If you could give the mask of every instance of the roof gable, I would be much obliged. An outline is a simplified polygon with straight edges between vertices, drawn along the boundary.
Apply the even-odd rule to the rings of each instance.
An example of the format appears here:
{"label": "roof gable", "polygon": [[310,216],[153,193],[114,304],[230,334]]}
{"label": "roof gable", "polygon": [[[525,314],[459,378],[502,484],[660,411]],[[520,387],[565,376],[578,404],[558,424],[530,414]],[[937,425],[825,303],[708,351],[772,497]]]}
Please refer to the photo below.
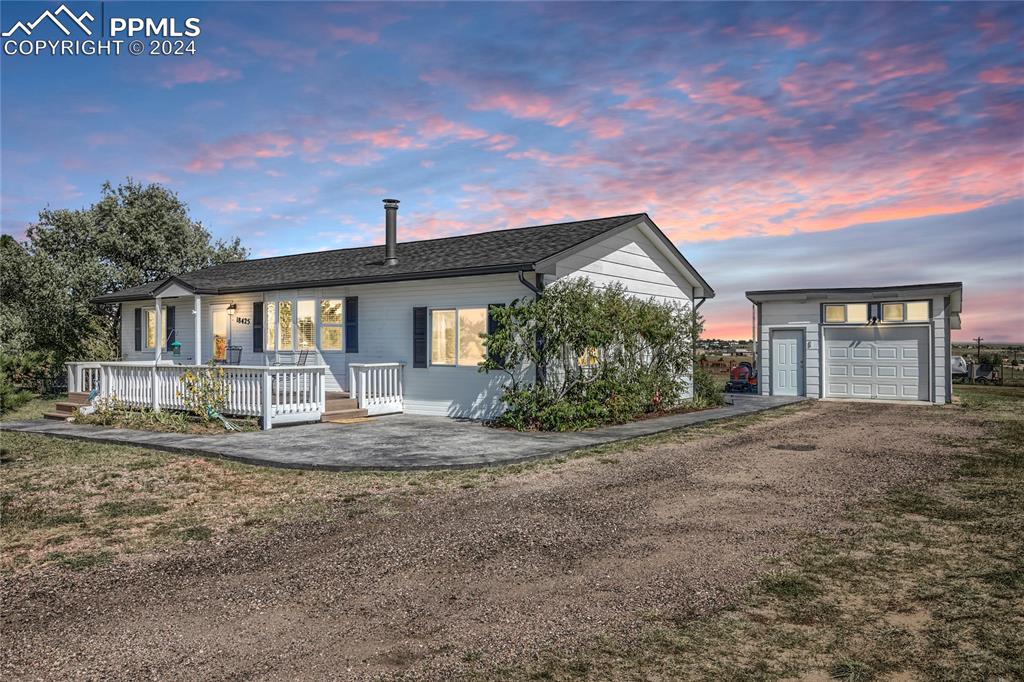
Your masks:
{"label": "roof gable", "polygon": [[[398,264],[389,266],[384,263],[384,245],[333,250],[231,262],[212,266],[174,277],[185,288],[201,294],[220,294],[433,278],[532,270],[540,262],[643,220],[649,221],[645,213],[611,217],[398,243],[397,248]],[[166,287],[168,279],[100,296],[94,302],[112,302],[150,298],[161,287]]]}

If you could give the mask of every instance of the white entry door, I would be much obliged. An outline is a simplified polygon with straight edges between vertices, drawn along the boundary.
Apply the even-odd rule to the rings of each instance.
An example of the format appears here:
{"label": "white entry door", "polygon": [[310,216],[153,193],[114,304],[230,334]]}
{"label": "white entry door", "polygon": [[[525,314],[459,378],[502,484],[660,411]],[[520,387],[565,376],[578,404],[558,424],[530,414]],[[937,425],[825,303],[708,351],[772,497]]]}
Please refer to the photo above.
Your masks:
{"label": "white entry door", "polygon": [[825,329],[826,388],[825,395],[830,398],[855,398],[929,401],[928,358],[930,331],[927,327],[836,327]]}
{"label": "white entry door", "polygon": [[772,395],[789,396],[798,396],[804,393],[803,384],[804,380],[803,373],[803,345],[804,333],[800,330],[780,330],[771,332],[771,383],[770,387]]}
{"label": "white entry door", "polygon": [[227,359],[227,348],[230,344],[230,334],[231,328],[230,319],[226,305],[224,306],[211,306],[212,326],[212,337],[211,341],[212,359],[216,361],[222,362]]}

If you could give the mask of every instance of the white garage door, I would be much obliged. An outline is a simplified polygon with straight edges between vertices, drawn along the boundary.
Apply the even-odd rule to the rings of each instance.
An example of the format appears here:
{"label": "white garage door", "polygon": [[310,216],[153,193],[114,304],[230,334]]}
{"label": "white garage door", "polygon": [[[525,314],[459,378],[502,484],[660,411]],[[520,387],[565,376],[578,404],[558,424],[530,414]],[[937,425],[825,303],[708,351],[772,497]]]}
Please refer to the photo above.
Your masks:
{"label": "white garage door", "polygon": [[926,327],[873,327],[851,328],[834,327],[825,329],[826,386],[824,395],[831,398],[872,398],[898,400],[929,400],[928,354],[930,329]]}

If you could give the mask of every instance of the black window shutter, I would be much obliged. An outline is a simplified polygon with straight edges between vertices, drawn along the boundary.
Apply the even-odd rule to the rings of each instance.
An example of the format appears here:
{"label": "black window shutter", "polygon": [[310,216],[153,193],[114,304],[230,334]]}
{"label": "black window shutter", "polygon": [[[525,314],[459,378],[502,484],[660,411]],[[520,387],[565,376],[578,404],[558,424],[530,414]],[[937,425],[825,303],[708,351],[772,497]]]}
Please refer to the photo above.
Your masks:
{"label": "black window shutter", "polygon": [[136,352],[142,350],[142,308],[135,308],[134,313],[134,344]]}
{"label": "black window shutter", "polygon": [[414,324],[413,335],[413,368],[423,368],[427,367],[427,307],[415,307],[413,310],[413,320]]}
{"label": "black window shutter", "polygon": [[176,321],[175,306],[166,306],[166,315],[167,319],[166,326],[168,331],[168,335],[166,341],[167,346],[169,349],[170,344],[176,341]]}
{"label": "black window shutter", "polygon": [[253,330],[252,345],[254,353],[258,353],[263,352],[263,341],[264,337],[263,330],[264,325],[263,320],[264,305],[262,301],[253,302],[253,309],[252,320]]}
{"label": "black window shutter", "polygon": [[[488,335],[492,334],[496,331],[498,326],[496,321],[490,312],[495,308],[501,308],[506,305],[502,303],[494,303],[488,305],[487,319],[486,324],[486,330]],[[488,352],[489,358],[494,359],[496,358],[489,350]]]}
{"label": "black window shutter", "polygon": [[359,353],[358,336],[358,297],[353,296],[344,298],[344,312],[345,340],[345,352],[350,353]]}

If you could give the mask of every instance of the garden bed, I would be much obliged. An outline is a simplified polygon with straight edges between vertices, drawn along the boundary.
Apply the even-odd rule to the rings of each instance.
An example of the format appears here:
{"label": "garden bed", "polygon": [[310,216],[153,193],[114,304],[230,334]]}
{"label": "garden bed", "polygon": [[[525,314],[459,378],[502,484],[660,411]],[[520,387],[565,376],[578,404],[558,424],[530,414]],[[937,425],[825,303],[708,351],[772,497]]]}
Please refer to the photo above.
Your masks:
{"label": "garden bed", "polygon": [[[218,420],[204,420],[185,412],[117,409],[118,410],[99,410],[92,414],[76,414],[73,418],[74,423],[117,428],[204,435],[227,433],[228,429]],[[229,418],[228,422],[242,432],[259,430],[258,419],[250,417]]]}

